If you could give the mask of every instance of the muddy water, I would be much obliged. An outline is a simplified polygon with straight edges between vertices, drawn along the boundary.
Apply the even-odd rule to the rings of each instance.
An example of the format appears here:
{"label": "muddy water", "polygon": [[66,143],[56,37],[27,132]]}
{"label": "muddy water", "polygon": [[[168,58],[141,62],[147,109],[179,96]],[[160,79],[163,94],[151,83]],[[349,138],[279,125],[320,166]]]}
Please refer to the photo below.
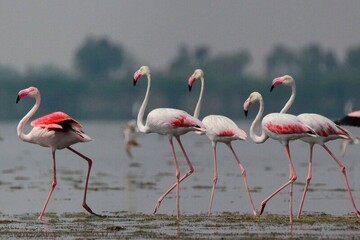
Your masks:
{"label": "muddy water", "polygon": [[[84,122],[85,130],[94,140],[88,143],[75,145],[74,148],[80,151],[94,160],[88,195],[88,204],[97,213],[110,216],[104,220],[76,214],[84,212],[81,207],[87,163],[66,150],[57,151],[58,185],[49,204],[45,218],[48,223],[55,222],[67,228],[69,221],[76,227],[79,221],[89,222],[90,226],[104,221],[106,231],[115,236],[122,226],[129,230],[133,221],[126,226],[116,224],[118,218],[123,219],[134,218],[136,222],[144,222],[148,225],[171,226],[164,229],[164,234],[177,234],[173,219],[175,211],[175,193],[171,193],[163,202],[158,215],[151,215],[157,199],[174,181],[174,168],[167,138],[153,134],[137,136],[141,146],[133,149],[133,159],[128,158],[124,149],[121,131],[122,124],[118,122]],[[249,202],[246,196],[242,178],[236,163],[226,146],[218,144],[218,170],[219,177],[213,205],[214,221],[205,217],[207,211],[213,175],[213,163],[210,143],[205,137],[190,133],[182,137],[183,143],[194,166],[196,172],[181,184],[181,212],[190,224],[180,223],[180,229],[195,225],[207,236],[226,236],[225,231],[235,235],[234,229],[243,228],[255,234],[270,232],[281,232],[286,237],[295,232],[289,231],[288,218],[288,189],[285,189],[269,202],[261,218],[252,219]],[[0,130],[0,134],[3,139],[0,143],[1,152],[0,171],[0,205],[1,219],[5,219],[0,224],[1,232],[9,227],[21,226],[20,230],[26,225],[30,229],[34,227],[45,227],[44,223],[38,223],[36,219],[45,199],[52,180],[51,150],[34,145],[21,142],[16,135],[16,122],[2,122]],[[316,214],[314,218],[318,219],[318,214],[329,214],[336,217],[352,219],[352,210],[345,187],[344,180],[338,166],[321,147],[316,146],[314,150],[313,177],[307,198],[303,208],[304,217]],[[288,166],[281,144],[270,140],[260,146],[250,141],[234,142],[234,148],[245,167],[254,202],[256,206],[275,189],[287,181],[288,175]],[[294,187],[294,209],[296,213],[307,174],[308,146],[301,142],[293,142],[291,146],[292,155],[299,180]],[[352,145],[343,159],[355,200],[359,204],[360,163],[359,145]],[[243,216],[251,217],[250,227],[234,225],[221,227],[222,218],[233,218],[244,221]],[[267,222],[273,214],[282,218],[275,231]],[[186,172],[187,166],[179,148],[176,146],[182,174]],[[328,144],[330,148],[338,157],[340,140]],[[344,225],[337,229],[333,228],[332,237],[350,225]],[[250,122],[239,122],[239,126],[248,131]],[[359,129],[349,128],[355,135],[360,136]],[[305,228],[304,232],[295,231],[296,234],[311,232],[311,228]],[[322,229],[333,224],[327,223],[316,227]],[[222,233],[219,235],[211,235],[210,231]],[[160,227],[150,231],[159,233]],[[358,229],[352,229],[351,234],[356,234]],[[221,226],[215,230],[210,226]],[[149,232],[143,228],[137,231]],[[232,217],[223,215],[228,212]]]}

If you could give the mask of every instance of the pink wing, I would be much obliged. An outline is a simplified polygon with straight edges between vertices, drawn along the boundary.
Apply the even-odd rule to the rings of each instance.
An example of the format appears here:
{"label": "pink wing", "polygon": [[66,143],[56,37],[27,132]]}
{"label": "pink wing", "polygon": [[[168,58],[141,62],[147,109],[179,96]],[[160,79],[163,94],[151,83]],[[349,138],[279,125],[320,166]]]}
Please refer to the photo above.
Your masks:
{"label": "pink wing", "polygon": [[360,110],[356,110],[358,111],[354,111],[347,114],[349,115],[347,116],[356,117],[360,118]]}
{"label": "pink wing", "polygon": [[36,127],[51,128],[60,129],[64,128],[58,123],[60,123],[64,121],[71,121],[74,126],[81,129],[82,128],[81,124],[68,115],[62,112],[54,112],[49,114],[48,114],[36,119],[31,122],[31,126]]}
{"label": "pink wing", "polygon": [[237,128],[239,129],[230,129],[222,131],[223,132],[218,133],[218,137],[236,137],[243,140],[246,140],[247,135],[246,132],[241,129]]}
{"label": "pink wing", "polygon": [[187,128],[188,127],[192,127],[197,126],[202,127],[202,123],[198,120],[189,115],[184,114],[176,116],[174,119],[171,120],[171,125],[174,127],[183,127]]}
{"label": "pink wing", "polygon": [[272,132],[276,133],[277,134],[299,134],[307,132],[308,130],[304,125],[300,123],[296,123],[280,124],[269,122],[267,124],[266,122],[266,127]]}
{"label": "pink wing", "polygon": [[342,128],[329,119],[321,115],[312,113],[305,113],[298,116],[300,120],[312,128],[319,136],[324,137],[328,137],[332,136],[337,135],[344,138],[348,138],[352,136],[351,135],[346,129]]}
{"label": "pink wing", "polygon": [[341,125],[346,125],[359,127],[360,125],[360,110],[356,110],[358,111],[351,112],[342,118],[335,121],[336,124]]}
{"label": "pink wing", "polygon": [[176,118],[171,121],[171,125],[175,127],[187,127],[190,125],[187,123],[187,119],[186,117],[188,116],[182,115],[178,115],[180,116],[176,116]]}
{"label": "pink wing", "polygon": [[314,129],[318,135],[324,137],[328,137],[332,135],[347,135],[347,132],[335,125],[330,122],[328,122]]}
{"label": "pink wing", "polygon": [[230,119],[224,116],[220,115],[207,115],[203,120],[203,122],[206,127],[207,131],[219,137],[237,137],[245,140],[247,136],[245,132],[241,129]]}
{"label": "pink wing", "polygon": [[276,134],[285,134],[283,135],[292,134],[301,134],[305,133],[309,131],[309,128],[303,123],[295,116],[290,114],[282,113],[283,114],[277,113],[271,113],[264,117],[263,122],[264,126],[271,132],[275,133]]}
{"label": "pink wing", "polygon": [[228,129],[226,130],[225,130],[219,133],[218,136],[221,137],[230,137],[235,135],[236,134],[232,129]]}

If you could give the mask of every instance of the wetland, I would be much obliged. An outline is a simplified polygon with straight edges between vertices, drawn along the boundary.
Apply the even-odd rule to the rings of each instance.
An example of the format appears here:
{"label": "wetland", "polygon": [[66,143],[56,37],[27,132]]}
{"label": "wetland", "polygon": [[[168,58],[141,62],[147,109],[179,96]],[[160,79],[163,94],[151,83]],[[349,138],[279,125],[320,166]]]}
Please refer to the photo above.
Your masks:
{"label": "wetland", "polygon": [[[36,220],[45,200],[52,178],[51,153],[49,149],[22,142],[16,136],[16,122],[1,122],[0,201],[0,238],[17,239],[117,239],[121,238],[138,239],[160,239],[177,238],[182,239],[263,238],[316,238],[331,239],[360,237],[360,221],[355,216],[346,191],[343,177],[337,165],[320,146],[314,146],[313,176],[303,209],[303,214],[298,221],[295,215],[293,224],[289,224],[288,206],[289,190],[285,189],[268,203],[262,216],[256,217],[251,214],[250,204],[247,198],[241,174],[231,153],[226,146],[218,143],[218,171],[219,177],[214,199],[212,216],[206,216],[211,191],[213,168],[212,152],[210,143],[206,137],[190,133],[181,138],[196,171],[181,184],[180,193],[181,220],[177,223],[175,213],[175,191],[165,198],[157,214],[152,214],[157,199],[174,181],[174,168],[167,138],[153,134],[137,136],[140,146],[133,149],[133,158],[129,158],[125,152],[121,129],[123,122],[84,121],[84,131],[93,138],[92,142],[74,145],[75,149],[93,159],[93,166],[90,178],[87,200],[90,207],[102,217],[85,214],[81,206],[87,163],[67,150],[57,151],[57,169],[58,183],[42,221]],[[249,185],[255,206],[259,206],[260,202],[288,179],[288,169],[286,157],[280,144],[271,140],[259,145],[249,140],[234,142],[233,147],[246,169]],[[307,174],[308,146],[302,142],[293,142],[290,146],[294,163],[298,176],[294,189],[294,214],[296,214]],[[342,160],[347,168],[347,173],[355,201],[359,205],[360,193],[360,182],[359,145],[351,145]],[[187,171],[187,166],[179,148],[175,146],[182,174]],[[341,140],[328,143],[329,148],[338,156]],[[241,128],[248,132],[249,122],[237,122]],[[360,131],[355,128],[347,128],[359,137]]]}

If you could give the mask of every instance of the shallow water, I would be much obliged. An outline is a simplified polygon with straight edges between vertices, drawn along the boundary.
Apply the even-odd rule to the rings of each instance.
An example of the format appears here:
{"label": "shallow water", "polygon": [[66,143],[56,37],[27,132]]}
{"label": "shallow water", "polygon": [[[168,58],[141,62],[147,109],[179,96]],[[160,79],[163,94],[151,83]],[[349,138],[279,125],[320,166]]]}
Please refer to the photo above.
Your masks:
{"label": "shallow water", "polygon": [[[138,140],[142,146],[133,149],[133,159],[129,158],[125,153],[121,130],[123,122],[83,122],[85,132],[93,138],[92,142],[77,144],[73,147],[93,159],[93,163],[88,194],[88,205],[96,212],[100,214],[119,212],[152,214],[157,198],[175,181],[175,171],[167,138],[153,134],[139,134]],[[7,216],[30,213],[35,215],[40,211],[45,199],[52,180],[52,165],[50,149],[22,142],[16,136],[16,122],[2,122],[0,130],[1,137],[0,186],[1,192],[0,203],[2,215]],[[261,201],[277,188],[288,180],[288,164],[281,144],[270,139],[263,144],[254,144],[250,138],[246,141],[233,142],[234,149],[245,167],[254,203],[257,208]],[[313,177],[303,209],[304,214],[324,213],[338,216],[351,215],[353,210],[347,194],[343,176],[334,160],[319,146],[314,146]],[[206,136],[200,136],[190,132],[181,139],[195,169],[194,173],[181,184],[180,212],[185,215],[202,214],[207,212],[213,176],[213,162],[211,145]],[[77,212],[82,212],[83,189],[87,163],[68,150],[57,151],[57,170],[58,184],[46,211],[58,214]],[[251,214],[250,206],[239,169],[229,149],[224,144],[218,144],[218,181],[213,206],[214,215],[226,212],[245,214]],[[294,187],[294,214],[296,214],[307,173],[308,145],[300,141],[290,144],[293,159],[298,178]],[[343,159],[355,201],[359,205],[360,171],[359,145],[351,145]],[[285,215],[289,213],[288,207],[289,189],[284,189],[267,204],[264,214],[278,214]],[[158,213],[175,216],[175,190],[163,202]],[[176,150],[182,174],[187,171],[187,165],[177,144]],[[338,156],[341,140],[328,143],[329,148]],[[250,121],[239,122],[239,126],[248,132]],[[360,135],[359,128],[348,128],[356,137]]]}
{"label": "shallow water", "polygon": [[[175,180],[173,163],[167,138],[153,134],[139,134],[138,140],[142,146],[133,149],[133,160],[125,154],[121,130],[122,122],[84,122],[85,132],[93,138],[92,142],[73,145],[76,149],[93,159],[93,167],[89,186],[88,203],[96,212],[117,211],[152,213],[156,200]],[[0,143],[2,159],[0,163],[1,211],[5,214],[19,214],[27,212],[36,212],[40,210],[52,180],[52,170],[51,153],[49,149],[22,142],[16,136],[16,122],[2,122],[0,135],[4,138]],[[263,144],[256,144],[249,140],[233,142],[234,149],[245,167],[254,202],[256,206],[275,189],[288,180],[288,164],[281,145],[271,139]],[[343,215],[352,212],[342,175],[337,165],[319,145],[314,150],[313,177],[303,211],[312,212],[323,212],[328,214]],[[206,213],[210,196],[213,174],[212,146],[206,137],[189,133],[181,138],[195,169],[195,173],[181,184],[181,212],[195,214]],[[47,211],[59,212],[81,211],[84,181],[87,166],[86,162],[67,150],[57,151],[58,184]],[[232,154],[224,144],[218,144],[219,177],[213,205],[213,212],[233,211],[243,213],[250,213],[250,205],[246,195],[241,174]],[[294,163],[298,176],[294,190],[294,210],[297,210],[307,173],[308,145],[302,142],[294,142],[290,146]],[[360,166],[359,145],[351,145],[343,161],[347,167],[347,173],[354,197],[358,203],[359,198]],[[265,209],[267,213],[288,214],[288,189],[284,189],[280,194],[270,201]],[[175,193],[171,193],[164,201],[158,213],[175,214]],[[182,173],[187,172],[187,166],[180,150],[176,144],[177,153]],[[327,144],[338,157],[340,139]],[[247,131],[250,122],[240,122],[239,126]],[[348,128],[356,135],[360,135],[357,128]]]}

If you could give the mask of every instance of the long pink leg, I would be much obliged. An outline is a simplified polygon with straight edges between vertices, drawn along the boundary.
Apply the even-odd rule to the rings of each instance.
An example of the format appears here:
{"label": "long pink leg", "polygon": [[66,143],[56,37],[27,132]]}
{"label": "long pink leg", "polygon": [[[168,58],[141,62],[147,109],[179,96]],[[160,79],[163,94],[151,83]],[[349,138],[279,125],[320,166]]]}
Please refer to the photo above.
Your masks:
{"label": "long pink leg", "polygon": [[90,207],[87,205],[86,201],[87,193],[89,178],[91,170],[92,164],[92,160],[79,152],[70,147],[67,147],[69,150],[78,155],[87,161],[88,165],[88,169],[86,179],[84,194],[83,201],[83,205],[82,205],[84,208],[86,210],[91,214],[98,216],[100,216],[92,211]]}
{"label": "long pink leg", "polygon": [[214,167],[213,181],[212,190],[211,194],[209,207],[208,210],[208,214],[210,217],[211,213],[212,206],[214,194],[218,177],[217,165],[216,142],[214,144],[214,142],[212,143],[213,149]]}
{"label": "long pink leg", "polygon": [[[194,172],[194,169],[191,163],[183,146],[181,142],[180,137],[175,137],[177,140],[185,157],[187,163],[189,167],[189,170],[180,178],[179,183],[180,183]],[[158,210],[163,200],[177,185],[177,183],[175,183],[162,195],[161,195],[157,201],[153,214],[155,214]]]}
{"label": "long pink leg", "polygon": [[356,206],[355,202],[353,198],[352,193],[350,189],[346,172],[346,168],[344,164],[334,156],[334,155],[328,148],[324,143],[322,146],[324,146],[323,147],[337,163],[339,165],[340,169],[344,176],[345,180],[345,182],[350,199],[351,202],[353,206],[354,212],[356,216],[360,217],[360,213]]}
{"label": "long pink leg", "polygon": [[306,195],[308,188],[309,185],[312,178],[312,160],[313,148],[314,144],[309,144],[310,148],[310,156],[308,168],[308,174],[306,179],[306,183],[304,187],[303,195],[302,196],[301,203],[300,203],[297,215],[297,219],[299,219],[301,214],[303,205]]}
{"label": "long pink leg", "polygon": [[55,151],[52,151],[53,165],[53,180],[47,197],[40,214],[38,218],[40,220],[42,220],[42,218],[48,204],[52,194],[54,190],[56,185],[57,185],[56,170],[56,164],[55,155]]}
{"label": "long pink leg", "polygon": [[178,163],[176,156],[172,139],[172,137],[169,138],[169,144],[170,142],[171,149],[173,156],[174,163],[176,170],[175,174],[176,180],[176,204],[177,220],[180,220],[179,200],[180,195],[179,197],[180,190],[179,192],[180,175],[180,171]]}
{"label": "long pink leg", "polygon": [[289,204],[290,210],[290,223],[292,223],[292,187],[293,183],[297,178],[293,164],[291,158],[288,144],[286,144],[285,146],[284,144],[285,150],[285,152],[288,158],[289,164],[289,181],[288,181],[274,192],[264,200],[261,202],[260,206],[259,215],[261,215],[268,201],[278,193],[282,190],[289,185],[290,185],[290,206]]}
{"label": "long pink leg", "polygon": [[246,171],[244,167],[241,163],[235,152],[232,147],[231,143],[226,144],[228,145],[232,152],[239,166],[241,174],[242,174],[245,186],[252,209],[253,213],[255,216],[257,215],[253,202],[250,192],[246,175]]}

